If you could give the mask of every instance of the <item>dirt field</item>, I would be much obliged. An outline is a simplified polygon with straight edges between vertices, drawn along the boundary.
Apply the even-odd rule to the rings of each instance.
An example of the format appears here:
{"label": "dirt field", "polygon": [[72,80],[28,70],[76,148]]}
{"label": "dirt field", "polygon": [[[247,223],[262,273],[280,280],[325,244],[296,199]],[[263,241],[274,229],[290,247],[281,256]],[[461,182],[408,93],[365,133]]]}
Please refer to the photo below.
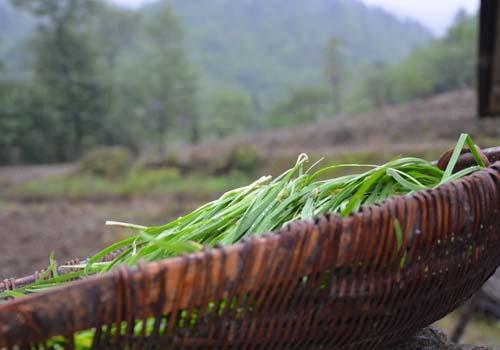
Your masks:
{"label": "dirt field", "polygon": [[46,202],[0,202],[0,279],[10,277],[17,277],[33,273],[35,269],[40,269],[47,266],[50,252],[54,251],[58,262],[63,262],[75,258],[86,258],[120,237],[126,237],[126,230],[104,226],[106,220],[113,220],[146,224],[151,225],[165,222],[168,218],[179,215],[189,208],[193,208],[199,204],[198,200],[189,199],[179,196],[161,196],[154,197],[123,199],[104,199],[96,201],[67,201],[61,200]]}

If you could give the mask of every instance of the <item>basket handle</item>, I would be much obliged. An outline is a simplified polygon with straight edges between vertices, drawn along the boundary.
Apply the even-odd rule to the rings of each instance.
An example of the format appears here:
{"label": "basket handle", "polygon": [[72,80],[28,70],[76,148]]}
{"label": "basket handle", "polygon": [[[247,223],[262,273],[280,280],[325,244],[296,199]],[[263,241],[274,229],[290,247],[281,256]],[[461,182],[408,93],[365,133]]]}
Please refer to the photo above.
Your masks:
{"label": "basket handle", "polygon": [[[500,160],[500,147],[496,147],[484,149],[484,150],[475,145],[475,147],[486,166],[489,166],[493,163]],[[454,169],[454,173],[455,172],[477,164],[469,149],[464,148],[461,152],[461,156],[460,156]],[[436,164],[441,170],[445,170],[452,155],[454,149],[452,149],[442,154]]]}

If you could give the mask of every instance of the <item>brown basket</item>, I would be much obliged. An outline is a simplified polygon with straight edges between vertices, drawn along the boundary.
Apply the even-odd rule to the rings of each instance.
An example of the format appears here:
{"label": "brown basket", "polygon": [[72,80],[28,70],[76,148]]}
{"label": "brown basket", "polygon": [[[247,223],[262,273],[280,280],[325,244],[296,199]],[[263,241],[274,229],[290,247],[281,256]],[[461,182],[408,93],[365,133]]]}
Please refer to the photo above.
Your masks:
{"label": "brown basket", "polygon": [[[385,349],[444,316],[472,295],[500,265],[500,161],[489,167],[461,180],[407,196],[392,198],[379,205],[371,205],[346,218],[328,214],[311,221],[298,221],[275,233],[254,237],[234,246],[209,249],[199,253],[141,265],[136,268],[122,267],[114,272],[71,283],[63,287],[0,305],[0,349],[47,349],[47,339],[57,335],[65,336],[71,349],[74,332],[95,328],[92,349],[363,349]],[[396,218],[406,234],[400,250],[397,246],[394,224]],[[498,160],[500,148],[486,152],[492,162]],[[155,321],[145,327],[147,319]],[[111,331],[117,324],[119,331]]]}

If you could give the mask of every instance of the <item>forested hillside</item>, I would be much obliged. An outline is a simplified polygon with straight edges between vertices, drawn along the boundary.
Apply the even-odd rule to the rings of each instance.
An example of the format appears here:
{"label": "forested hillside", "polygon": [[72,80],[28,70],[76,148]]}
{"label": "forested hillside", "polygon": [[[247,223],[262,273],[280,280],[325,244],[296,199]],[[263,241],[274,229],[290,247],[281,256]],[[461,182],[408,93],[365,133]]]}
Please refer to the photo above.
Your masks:
{"label": "forested hillside", "polygon": [[214,0],[208,1],[182,0],[159,0],[136,10],[122,8],[103,1],[31,0],[0,0],[0,164],[63,162],[73,161],[90,149],[99,145],[121,145],[136,153],[153,153],[165,157],[177,146],[277,127],[287,127],[369,110],[387,104],[394,104],[474,84],[477,22],[474,15],[460,13],[450,31],[443,38],[432,38],[425,28],[415,22],[403,22],[387,13],[356,0]]}
{"label": "forested hillside", "polygon": [[[266,107],[285,95],[288,87],[317,83],[321,80],[324,61],[323,53],[325,45],[332,36],[341,38],[348,58],[353,64],[378,61],[395,62],[406,56],[415,46],[426,42],[432,37],[428,30],[416,22],[402,21],[382,10],[369,7],[356,0],[247,0],[243,1],[225,0],[195,1],[191,0],[167,0],[153,3],[139,10],[148,16],[165,2],[171,5],[173,12],[180,17],[190,58],[198,67],[205,84],[211,87],[226,88],[239,87]],[[9,49],[10,56],[4,57],[5,64],[16,65],[17,58],[24,55],[18,40],[25,39],[33,24],[24,12],[11,10],[8,0],[0,0],[0,32]],[[128,49],[135,50],[136,46]]]}
{"label": "forested hillside", "polygon": [[[167,0],[176,14],[180,16],[186,32],[186,42],[193,60],[206,76],[210,85],[239,86],[261,99],[266,106],[284,96],[288,87],[309,84],[317,84],[322,78],[322,70],[325,61],[323,53],[327,41],[333,36],[341,38],[348,58],[353,65],[364,62],[396,62],[406,56],[415,46],[427,42],[431,37],[429,30],[416,22],[402,21],[380,9],[369,7],[356,0],[215,0],[205,1]],[[157,5],[153,4],[144,8],[144,12],[154,12]]]}

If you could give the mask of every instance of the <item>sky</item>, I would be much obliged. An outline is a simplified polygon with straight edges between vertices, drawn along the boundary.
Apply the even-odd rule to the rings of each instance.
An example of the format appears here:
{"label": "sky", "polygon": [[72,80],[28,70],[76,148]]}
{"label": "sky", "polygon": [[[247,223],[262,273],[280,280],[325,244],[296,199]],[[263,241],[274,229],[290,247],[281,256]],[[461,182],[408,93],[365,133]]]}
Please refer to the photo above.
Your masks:
{"label": "sky", "polygon": [[[437,35],[442,35],[453,21],[455,15],[460,8],[464,8],[469,12],[476,11],[479,6],[479,0],[361,0],[367,4],[381,7],[386,10],[395,14],[402,19],[409,18],[415,19],[428,27]],[[144,3],[153,1],[155,0],[112,0],[113,2],[133,7],[139,6]]]}
{"label": "sky", "polygon": [[479,0],[361,0],[366,4],[379,6],[401,18],[411,18],[416,19],[431,29],[437,35],[442,35],[453,21],[458,10],[462,8],[466,10],[470,13],[478,10],[479,6]]}

